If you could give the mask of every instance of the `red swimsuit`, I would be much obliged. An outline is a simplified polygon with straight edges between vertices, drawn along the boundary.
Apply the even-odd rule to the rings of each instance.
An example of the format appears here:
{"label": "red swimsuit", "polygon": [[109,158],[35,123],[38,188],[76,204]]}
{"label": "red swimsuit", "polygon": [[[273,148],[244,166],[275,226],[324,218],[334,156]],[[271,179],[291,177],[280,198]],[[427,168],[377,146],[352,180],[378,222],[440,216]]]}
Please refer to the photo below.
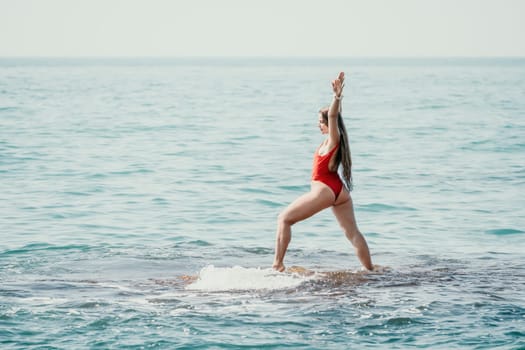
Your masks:
{"label": "red swimsuit", "polygon": [[333,172],[329,170],[329,164],[332,157],[338,148],[339,145],[337,145],[330,151],[324,155],[319,155],[318,148],[314,155],[312,174],[312,181],[319,181],[325,184],[331,188],[337,198],[341,191],[343,186],[343,184],[337,172],[338,171]]}

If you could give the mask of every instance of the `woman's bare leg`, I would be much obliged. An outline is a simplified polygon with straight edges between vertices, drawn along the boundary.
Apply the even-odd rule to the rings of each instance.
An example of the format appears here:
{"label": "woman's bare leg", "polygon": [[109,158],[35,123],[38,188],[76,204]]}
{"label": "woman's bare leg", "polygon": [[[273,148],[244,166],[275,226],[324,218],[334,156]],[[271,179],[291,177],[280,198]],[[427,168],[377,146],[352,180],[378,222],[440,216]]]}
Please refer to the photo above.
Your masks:
{"label": "woman's bare leg", "polygon": [[[357,256],[364,267],[369,270],[373,270],[373,267],[368,246],[364,237],[358,229],[355,217],[352,200],[348,193],[344,191],[341,194],[339,199],[338,197],[338,203],[341,199],[341,204],[336,203],[332,209],[338,221],[346,236],[355,248]],[[347,200],[343,197],[348,197],[348,200]]]}
{"label": "woman's bare leg", "polygon": [[273,268],[278,271],[284,271],[285,267],[283,262],[286,251],[291,238],[291,226],[296,223],[310,217],[320,211],[333,205],[335,196],[331,190],[327,186],[323,185],[313,184],[310,192],[301,196],[294,201],[279,215],[278,220],[276,237],[275,254]]}

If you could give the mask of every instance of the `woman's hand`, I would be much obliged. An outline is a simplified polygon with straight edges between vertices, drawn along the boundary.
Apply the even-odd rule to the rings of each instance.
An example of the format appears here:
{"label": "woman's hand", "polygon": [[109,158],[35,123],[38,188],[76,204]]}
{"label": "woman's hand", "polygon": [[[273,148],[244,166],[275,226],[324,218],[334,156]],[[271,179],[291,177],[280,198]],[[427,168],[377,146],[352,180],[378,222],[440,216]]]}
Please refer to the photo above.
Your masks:
{"label": "woman's hand", "polygon": [[338,98],[340,98],[342,94],[344,86],[344,72],[340,72],[337,79],[333,80],[331,84],[332,84],[332,88],[335,96]]}

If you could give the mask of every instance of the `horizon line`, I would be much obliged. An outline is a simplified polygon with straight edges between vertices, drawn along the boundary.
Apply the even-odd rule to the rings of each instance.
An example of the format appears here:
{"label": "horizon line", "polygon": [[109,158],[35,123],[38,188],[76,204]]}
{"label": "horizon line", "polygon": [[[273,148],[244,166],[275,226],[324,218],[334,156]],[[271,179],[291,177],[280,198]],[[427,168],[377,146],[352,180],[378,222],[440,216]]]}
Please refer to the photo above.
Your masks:
{"label": "horizon line", "polygon": [[513,55],[481,55],[477,56],[459,55],[393,55],[392,56],[384,55],[346,55],[342,56],[310,55],[4,55],[0,55],[0,59],[506,59],[525,59],[525,56]]}

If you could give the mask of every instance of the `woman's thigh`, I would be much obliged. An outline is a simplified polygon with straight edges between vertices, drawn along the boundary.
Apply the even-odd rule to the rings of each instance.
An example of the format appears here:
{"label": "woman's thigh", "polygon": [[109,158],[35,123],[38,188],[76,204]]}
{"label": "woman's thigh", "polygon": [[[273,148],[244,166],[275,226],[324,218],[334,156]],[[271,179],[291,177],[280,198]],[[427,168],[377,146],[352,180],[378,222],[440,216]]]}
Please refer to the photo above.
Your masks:
{"label": "woman's thigh", "polygon": [[325,188],[318,186],[313,186],[311,191],[299,197],[288,206],[281,215],[281,219],[292,224],[304,220],[321,211],[333,205],[334,201],[334,194],[326,185]]}

